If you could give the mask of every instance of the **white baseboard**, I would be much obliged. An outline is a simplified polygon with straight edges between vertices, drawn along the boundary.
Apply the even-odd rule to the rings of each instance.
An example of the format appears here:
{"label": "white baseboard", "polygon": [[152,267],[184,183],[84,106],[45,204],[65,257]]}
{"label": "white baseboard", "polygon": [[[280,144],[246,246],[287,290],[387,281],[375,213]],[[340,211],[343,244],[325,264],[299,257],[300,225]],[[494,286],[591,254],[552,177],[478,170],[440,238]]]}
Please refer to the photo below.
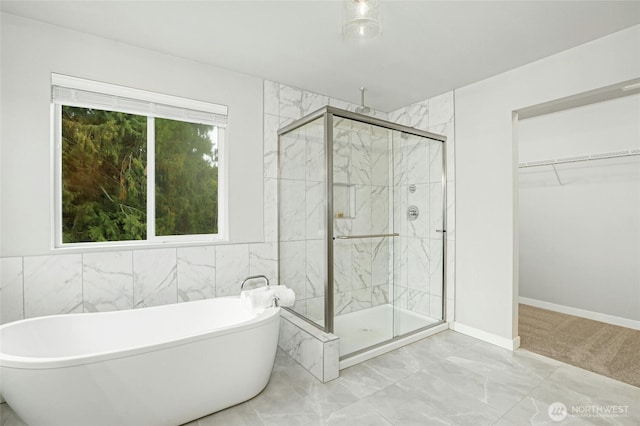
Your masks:
{"label": "white baseboard", "polygon": [[451,329],[462,334],[464,334],[512,351],[516,349],[520,346],[520,338],[518,335],[515,339],[510,339],[493,334],[458,322],[454,322],[451,327]]}
{"label": "white baseboard", "polygon": [[519,297],[519,303],[553,311],[576,316],[606,323],[638,330],[640,330],[640,321],[615,316],[581,309],[563,305],[560,305],[549,302],[523,297]]}

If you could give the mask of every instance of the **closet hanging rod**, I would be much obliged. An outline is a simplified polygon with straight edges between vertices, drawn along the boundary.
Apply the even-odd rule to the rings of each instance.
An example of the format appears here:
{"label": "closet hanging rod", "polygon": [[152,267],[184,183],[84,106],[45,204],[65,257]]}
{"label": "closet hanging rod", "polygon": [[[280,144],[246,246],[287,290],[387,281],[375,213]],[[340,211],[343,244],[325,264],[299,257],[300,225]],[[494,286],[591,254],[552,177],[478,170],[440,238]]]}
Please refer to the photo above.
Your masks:
{"label": "closet hanging rod", "polygon": [[597,154],[583,156],[562,158],[550,160],[536,161],[527,162],[523,163],[519,163],[518,167],[521,168],[534,167],[567,163],[571,163],[595,160],[636,156],[640,155],[640,149],[633,149],[635,150],[630,150]]}

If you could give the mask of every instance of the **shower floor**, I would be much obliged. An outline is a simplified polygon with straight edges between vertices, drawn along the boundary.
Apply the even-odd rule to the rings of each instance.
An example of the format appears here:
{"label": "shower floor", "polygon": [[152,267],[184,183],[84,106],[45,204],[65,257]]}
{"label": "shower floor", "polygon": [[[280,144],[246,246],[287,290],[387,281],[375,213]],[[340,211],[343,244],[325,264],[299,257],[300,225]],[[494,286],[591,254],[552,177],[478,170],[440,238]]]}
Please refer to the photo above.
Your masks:
{"label": "shower floor", "polygon": [[389,340],[394,337],[393,329],[395,324],[396,335],[401,335],[438,322],[439,320],[400,308],[395,308],[390,303],[334,317],[334,334],[340,337],[340,356],[346,355],[382,342]]}

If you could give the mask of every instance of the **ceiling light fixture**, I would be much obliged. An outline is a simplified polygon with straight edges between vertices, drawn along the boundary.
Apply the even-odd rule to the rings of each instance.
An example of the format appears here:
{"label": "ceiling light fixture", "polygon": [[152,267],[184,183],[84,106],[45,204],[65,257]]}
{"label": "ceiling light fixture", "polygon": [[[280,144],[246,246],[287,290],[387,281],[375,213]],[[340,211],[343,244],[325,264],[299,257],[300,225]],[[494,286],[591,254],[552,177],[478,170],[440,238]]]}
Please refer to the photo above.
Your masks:
{"label": "ceiling light fixture", "polygon": [[379,15],[379,0],[343,0],[343,26],[342,30],[343,38],[355,40],[370,39],[377,37],[381,32],[381,25]]}

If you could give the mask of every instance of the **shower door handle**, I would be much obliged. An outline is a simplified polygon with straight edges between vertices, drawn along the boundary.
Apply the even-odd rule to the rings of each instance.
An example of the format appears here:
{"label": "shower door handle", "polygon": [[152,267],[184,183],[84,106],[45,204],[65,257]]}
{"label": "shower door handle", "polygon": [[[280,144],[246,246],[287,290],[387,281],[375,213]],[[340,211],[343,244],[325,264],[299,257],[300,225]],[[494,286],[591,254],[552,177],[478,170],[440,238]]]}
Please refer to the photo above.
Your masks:
{"label": "shower door handle", "polygon": [[436,232],[441,233],[446,233],[446,230],[436,229]]}
{"label": "shower door handle", "polygon": [[369,238],[386,237],[390,237],[399,236],[399,233],[393,233],[389,234],[380,234],[364,235],[342,236],[334,236],[333,238],[334,240],[339,239],[356,239]]}

